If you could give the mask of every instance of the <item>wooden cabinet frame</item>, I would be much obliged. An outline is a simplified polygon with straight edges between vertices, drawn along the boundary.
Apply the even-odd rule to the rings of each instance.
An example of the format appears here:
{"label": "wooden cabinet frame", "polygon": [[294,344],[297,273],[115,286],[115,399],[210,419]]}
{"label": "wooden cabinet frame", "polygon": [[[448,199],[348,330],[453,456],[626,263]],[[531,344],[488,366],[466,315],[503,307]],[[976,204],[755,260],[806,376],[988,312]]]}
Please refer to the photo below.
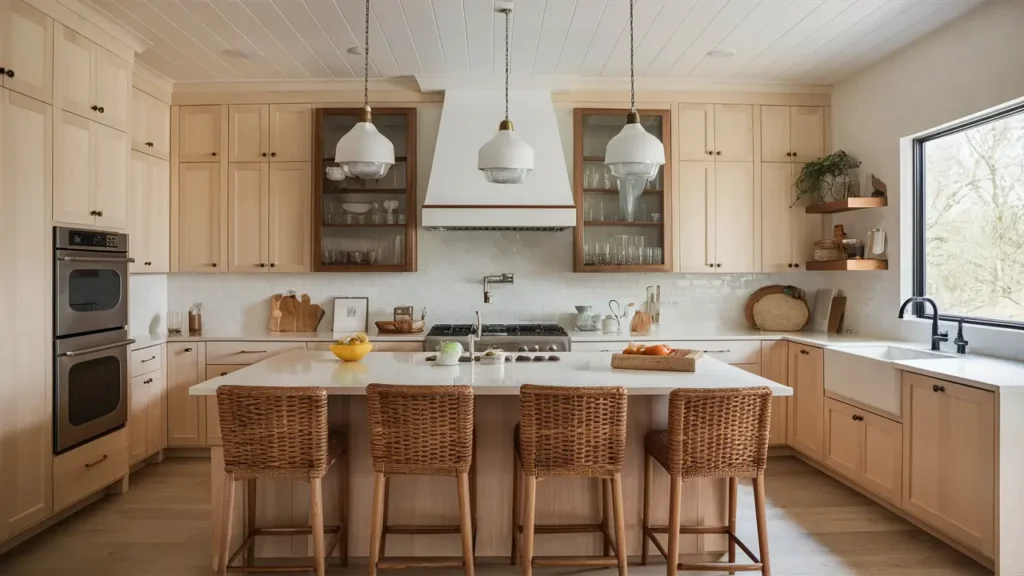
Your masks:
{"label": "wooden cabinet frame", "polygon": [[359,117],[363,108],[316,108],[314,117],[313,146],[314,153],[312,177],[313,181],[312,228],[312,271],[317,272],[412,272],[417,270],[417,236],[419,209],[416,190],[417,182],[417,108],[374,108],[373,115],[405,115],[407,128],[406,137],[406,156],[400,158],[406,162],[406,176],[405,197],[406,201],[405,244],[405,265],[324,264],[321,259],[323,239],[323,179],[326,165],[332,162],[333,151],[323,149],[323,125],[325,117],[334,115]]}
{"label": "wooden cabinet frame", "polygon": [[672,270],[674,258],[673,251],[673,230],[672,205],[674,185],[673,175],[672,128],[672,110],[644,109],[637,112],[642,116],[660,116],[662,123],[662,140],[665,150],[666,163],[662,168],[662,222],[663,264],[584,266],[584,182],[583,173],[585,161],[603,160],[603,157],[585,157],[583,153],[583,116],[588,115],[624,116],[629,110],[624,108],[575,108],[574,112],[573,131],[573,193],[576,210],[576,225],[574,229],[573,256],[574,272],[617,273],[650,272],[668,272]]}

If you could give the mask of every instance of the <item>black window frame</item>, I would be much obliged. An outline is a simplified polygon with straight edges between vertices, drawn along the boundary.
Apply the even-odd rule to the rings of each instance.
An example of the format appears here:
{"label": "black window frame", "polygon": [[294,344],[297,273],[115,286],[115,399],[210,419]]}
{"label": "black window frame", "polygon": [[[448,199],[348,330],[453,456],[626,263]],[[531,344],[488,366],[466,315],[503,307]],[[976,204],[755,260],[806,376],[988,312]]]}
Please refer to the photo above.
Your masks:
{"label": "black window frame", "polygon": [[[961,132],[1015,115],[1024,114],[1024,102],[1018,102],[1013,105],[942,128],[915,138],[912,145],[913,195],[912,235],[913,249],[912,295],[919,297],[926,296],[926,213],[925,144],[930,141]],[[943,314],[939,311],[939,320],[954,322],[962,320],[966,324],[1018,330],[1024,330],[1024,321],[1019,322],[989,318]],[[933,315],[926,312],[926,306],[921,302],[915,302],[912,309],[913,314],[916,318],[931,320]]]}

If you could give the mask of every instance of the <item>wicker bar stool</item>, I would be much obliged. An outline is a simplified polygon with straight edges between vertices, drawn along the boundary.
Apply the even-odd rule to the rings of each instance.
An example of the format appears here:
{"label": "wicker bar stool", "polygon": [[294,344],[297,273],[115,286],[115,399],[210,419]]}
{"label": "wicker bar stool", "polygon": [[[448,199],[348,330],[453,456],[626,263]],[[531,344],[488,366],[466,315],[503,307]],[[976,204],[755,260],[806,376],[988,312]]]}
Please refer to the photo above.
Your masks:
{"label": "wicker bar stool", "polygon": [[[514,457],[512,563],[521,562],[524,576],[532,575],[534,566],[618,567],[619,576],[627,576],[627,565],[621,471],[625,454],[627,394],[622,387],[561,387],[525,385],[520,388],[520,423],[515,432],[515,453]],[[602,488],[602,521],[598,524],[576,525],[535,525],[536,488],[538,479],[545,477],[585,477],[598,479]],[[566,533],[602,533],[605,557],[571,559],[564,557],[534,557],[534,534],[562,534]],[[612,500],[614,522],[610,525],[608,515],[609,492]],[[525,491],[525,498],[520,496],[520,490]],[[616,557],[609,557],[613,550]]]}
{"label": "wicker bar stool", "polygon": [[[372,384],[367,387],[371,450],[375,475],[369,558],[369,574],[373,576],[380,570],[400,568],[443,567],[463,567],[466,576],[474,575],[475,503],[475,482],[472,471],[474,451],[474,399],[470,386],[407,386]],[[396,475],[429,475],[454,476],[457,480],[460,523],[454,526],[389,526],[387,520],[389,477]],[[463,557],[422,557],[388,560],[384,553],[387,534],[461,534]]]}
{"label": "wicker bar stool", "polygon": [[[645,456],[642,563],[647,564],[649,540],[668,561],[667,575],[675,576],[678,570],[720,571],[761,571],[764,576],[771,576],[765,510],[764,473],[766,466],[772,391],[767,387],[727,389],[677,389],[670,393],[668,430],[649,432],[645,438]],[[696,478],[729,478],[728,526],[680,526],[680,506],[684,480]],[[724,534],[728,536],[728,562],[678,563],[679,534]],[[736,536],[737,486],[739,477],[753,478],[760,559]],[[671,480],[669,524],[665,526],[651,526],[649,520],[652,480],[655,460],[669,473]],[[748,556],[750,563],[736,563],[736,546]],[[655,534],[668,534],[668,550],[657,539]]]}
{"label": "wicker bar stool", "polygon": [[[308,387],[296,388],[220,386],[217,391],[217,402],[222,435],[225,467],[225,483],[221,537],[218,561],[218,574],[222,576],[229,572],[257,572],[314,571],[319,576],[325,575],[326,559],[339,544],[342,565],[347,565],[347,530],[348,454],[345,434],[338,432],[328,433],[327,396],[325,389]],[[255,526],[256,480],[270,477],[302,479],[310,482],[310,504],[311,528],[259,528]],[[255,567],[255,539],[259,536],[287,536],[309,534],[313,539],[314,563],[310,565]],[[322,479],[335,461],[340,465],[338,507],[340,525],[324,527]],[[247,481],[245,538],[240,547],[229,557],[236,481]],[[246,554],[243,566],[230,566],[243,550]],[[325,549],[325,532],[335,536]]]}

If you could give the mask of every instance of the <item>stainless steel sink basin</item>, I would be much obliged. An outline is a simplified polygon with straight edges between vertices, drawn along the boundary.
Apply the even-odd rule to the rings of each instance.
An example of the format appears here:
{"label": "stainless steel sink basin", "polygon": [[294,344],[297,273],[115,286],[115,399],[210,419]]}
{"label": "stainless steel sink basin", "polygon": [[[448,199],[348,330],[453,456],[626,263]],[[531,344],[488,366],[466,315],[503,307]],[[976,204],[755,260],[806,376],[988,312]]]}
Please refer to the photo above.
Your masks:
{"label": "stainless steel sink basin", "polygon": [[829,396],[864,406],[898,419],[902,417],[902,398],[901,375],[891,362],[948,358],[948,354],[933,351],[886,346],[835,346],[825,350],[825,389]]}

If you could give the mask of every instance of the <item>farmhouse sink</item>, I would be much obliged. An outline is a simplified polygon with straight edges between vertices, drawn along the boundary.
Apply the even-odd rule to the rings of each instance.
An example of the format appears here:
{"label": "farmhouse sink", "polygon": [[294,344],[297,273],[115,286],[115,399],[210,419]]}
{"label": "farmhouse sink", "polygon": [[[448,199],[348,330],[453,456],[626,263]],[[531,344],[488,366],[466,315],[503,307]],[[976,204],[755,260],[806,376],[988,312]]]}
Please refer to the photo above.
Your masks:
{"label": "farmhouse sink", "polygon": [[896,361],[938,359],[949,356],[940,352],[884,346],[838,346],[825,349],[825,385],[826,395],[871,409],[882,415],[902,420],[902,397],[901,374],[891,363]]}

